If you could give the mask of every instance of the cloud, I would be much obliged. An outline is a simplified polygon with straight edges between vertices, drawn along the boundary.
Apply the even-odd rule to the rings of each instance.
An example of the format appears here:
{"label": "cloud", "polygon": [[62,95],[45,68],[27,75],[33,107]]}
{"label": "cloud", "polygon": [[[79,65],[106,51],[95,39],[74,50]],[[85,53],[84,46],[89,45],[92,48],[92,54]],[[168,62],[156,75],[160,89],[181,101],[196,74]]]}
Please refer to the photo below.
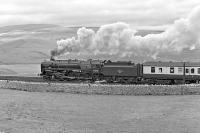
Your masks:
{"label": "cloud", "polygon": [[200,19],[200,6],[195,8],[190,12],[188,16],[184,18],[178,19],[170,26],[163,32],[159,34],[149,34],[143,37],[135,34],[137,31],[132,29],[128,24],[121,22],[110,24],[102,25],[96,33],[91,29],[84,28],[80,28],[77,32],[77,38],[74,37],[66,39],[60,40],[57,43],[57,48],[52,51],[51,54],[53,56],[57,56],[65,54],[69,54],[74,53],[81,56],[87,55],[91,55],[93,57],[104,55],[104,56],[109,57],[110,55],[117,59],[121,60],[123,58],[147,57],[151,57],[152,59],[156,59],[159,55],[168,54],[168,55],[173,54],[177,54],[181,55],[184,50],[188,50],[192,51],[200,47],[200,25],[199,27]]}
{"label": "cloud", "polygon": [[7,0],[1,2],[0,9],[0,25],[24,24],[27,23],[49,23],[65,25],[99,25],[112,22],[120,21],[124,21],[132,25],[137,25],[141,26],[148,25],[164,25],[173,23],[175,19],[186,16],[191,9],[196,5],[200,4],[200,1],[196,0],[168,0],[170,1],[162,0],[126,0],[102,0],[98,1],[90,0],[61,0],[57,1],[53,0]]}

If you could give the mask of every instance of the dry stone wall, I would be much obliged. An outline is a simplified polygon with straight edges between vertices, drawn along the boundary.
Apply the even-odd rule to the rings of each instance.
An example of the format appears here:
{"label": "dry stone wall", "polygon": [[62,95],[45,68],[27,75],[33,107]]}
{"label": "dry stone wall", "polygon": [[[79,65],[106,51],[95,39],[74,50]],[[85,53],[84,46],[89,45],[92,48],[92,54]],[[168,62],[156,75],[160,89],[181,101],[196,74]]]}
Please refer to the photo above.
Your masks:
{"label": "dry stone wall", "polygon": [[16,81],[0,80],[0,88],[6,89],[10,89],[26,91],[35,92],[59,92],[72,93],[89,94],[93,94],[114,95],[185,95],[194,94],[199,95],[200,93],[200,84],[180,85],[116,85],[100,84],[96,84],[80,83],[82,84],[74,83],[58,83],[38,82],[30,82]]}

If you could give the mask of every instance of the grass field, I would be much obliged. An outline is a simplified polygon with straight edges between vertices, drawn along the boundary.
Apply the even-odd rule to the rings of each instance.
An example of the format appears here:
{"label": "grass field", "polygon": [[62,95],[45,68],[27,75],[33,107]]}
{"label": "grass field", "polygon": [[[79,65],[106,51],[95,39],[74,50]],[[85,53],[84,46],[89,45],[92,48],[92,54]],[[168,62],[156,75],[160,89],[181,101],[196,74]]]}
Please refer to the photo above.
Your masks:
{"label": "grass field", "polygon": [[199,133],[200,129],[200,95],[175,96],[130,96],[86,95],[76,94],[56,93],[28,92],[4,89],[0,89],[0,132],[11,133]]}

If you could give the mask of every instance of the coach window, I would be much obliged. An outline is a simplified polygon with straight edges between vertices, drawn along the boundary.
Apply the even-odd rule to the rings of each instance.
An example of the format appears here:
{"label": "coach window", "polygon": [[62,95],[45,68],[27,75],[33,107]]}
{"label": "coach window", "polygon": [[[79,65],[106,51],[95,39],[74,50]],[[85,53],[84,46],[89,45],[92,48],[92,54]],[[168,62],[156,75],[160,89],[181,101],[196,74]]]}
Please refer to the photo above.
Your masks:
{"label": "coach window", "polygon": [[155,73],[155,67],[151,67],[151,73]]}
{"label": "coach window", "polygon": [[200,74],[200,68],[198,68],[198,74]]}
{"label": "coach window", "polygon": [[170,73],[174,73],[174,67],[170,67]]}
{"label": "coach window", "polygon": [[187,67],[185,70],[186,73],[189,73],[189,69]]}
{"label": "coach window", "polygon": [[194,68],[192,68],[191,71],[191,73],[194,73]]}
{"label": "coach window", "polygon": [[178,73],[182,73],[183,71],[183,70],[180,66],[178,69]]}
{"label": "coach window", "polygon": [[159,73],[162,73],[162,68],[159,68]]}

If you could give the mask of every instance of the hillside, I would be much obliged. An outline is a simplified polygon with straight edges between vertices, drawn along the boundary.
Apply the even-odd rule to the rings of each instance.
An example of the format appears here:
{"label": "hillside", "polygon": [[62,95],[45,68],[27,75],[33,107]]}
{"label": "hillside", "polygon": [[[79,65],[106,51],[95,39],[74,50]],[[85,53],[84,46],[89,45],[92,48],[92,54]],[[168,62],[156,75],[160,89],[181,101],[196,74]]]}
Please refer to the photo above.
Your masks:
{"label": "hillside", "polygon": [[75,28],[70,28],[62,27],[55,25],[45,25],[43,24],[39,25],[39,24],[35,25],[31,24],[32,25],[21,25],[11,26],[1,27],[0,30],[0,63],[3,64],[29,63],[39,63],[43,60],[50,57],[49,56],[50,50],[54,48],[56,45],[56,41],[59,39],[69,37],[75,35],[77,29]]}

